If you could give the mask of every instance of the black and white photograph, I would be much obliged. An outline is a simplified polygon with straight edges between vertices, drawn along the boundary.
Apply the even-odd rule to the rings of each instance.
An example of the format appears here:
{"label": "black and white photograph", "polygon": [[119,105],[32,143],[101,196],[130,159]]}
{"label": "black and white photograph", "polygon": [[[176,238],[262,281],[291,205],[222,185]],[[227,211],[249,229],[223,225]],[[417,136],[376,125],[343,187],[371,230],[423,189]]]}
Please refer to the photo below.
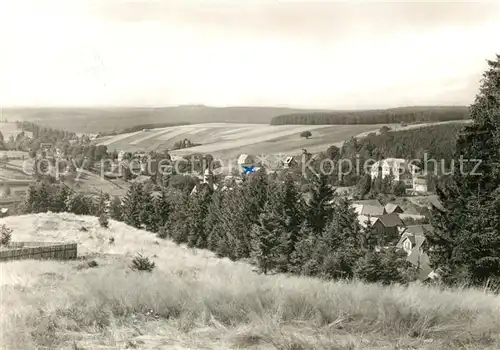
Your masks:
{"label": "black and white photograph", "polygon": [[42,349],[251,350],[444,350],[500,349],[500,47],[494,44],[500,35],[500,1],[166,0],[0,0],[0,350]]}

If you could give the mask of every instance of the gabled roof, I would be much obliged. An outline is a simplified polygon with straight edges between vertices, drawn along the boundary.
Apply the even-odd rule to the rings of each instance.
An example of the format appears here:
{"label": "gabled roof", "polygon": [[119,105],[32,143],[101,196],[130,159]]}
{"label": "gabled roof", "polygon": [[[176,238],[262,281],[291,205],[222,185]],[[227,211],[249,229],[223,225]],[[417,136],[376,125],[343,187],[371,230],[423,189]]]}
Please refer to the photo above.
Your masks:
{"label": "gabled roof", "polygon": [[411,253],[408,257],[407,260],[415,266],[419,266],[423,267],[427,265],[428,266],[430,262],[428,255],[425,253],[421,252],[419,248],[413,248]]}
{"label": "gabled roof", "polygon": [[379,221],[386,227],[394,227],[398,226],[400,227],[404,226],[404,224],[397,214],[385,214],[377,217],[377,221]]}
{"label": "gabled roof", "polygon": [[382,204],[377,200],[357,200],[352,202],[353,204],[368,205],[374,206],[378,206],[382,208],[383,208]]}
{"label": "gabled roof", "polygon": [[424,232],[428,231],[432,232],[434,230],[433,229],[432,225],[428,224],[425,224],[421,225],[412,225],[408,226],[405,228],[405,232],[415,235],[424,235]]}
{"label": "gabled roof", "polygon": [[244,164],[248,162],[248,161],[252,162],[253,160],[251,156],[247,154],[241,154],[238,158],[238,164]]}
{"label": "gabled roof", "polygon": [[385,211],[386,210],[382,207],[367,205],[363,205],[361,210],[360,214],[364,215],[368,215],[377,216],[384,215]]}
{"label": "gabled roof", "polygon": [[392,203],[388,203],[385,205],[385,209],[388,214],[390,214],[392,213],[399,208],[402,212],[403,210],[398,204]]}
{"label": "gabled roof", "polygon": [[130,181],[133,183],[144,183],[152,180],[150,176],[140,175],[139,176],[132,180]]}
{"label": "gabled roof", "polygon": [[413,225],[405,227],[403,233],[402,233],[399,241],[396,246],[401,249],[403,242],[408,238],[412,244],[412,247],[416,249],[420,249],[422,245],[425,240],[425,232],[433,230],[432,226],[428,224],[423,225]]}
{"label": "gabled roof", "polygon": [[353,205],[360,207],[357,211],[359,215],[363,215],[378,216],[385,214],[385,210],[381,203],[377,200],[359,200],[357,201],[353,201]]}

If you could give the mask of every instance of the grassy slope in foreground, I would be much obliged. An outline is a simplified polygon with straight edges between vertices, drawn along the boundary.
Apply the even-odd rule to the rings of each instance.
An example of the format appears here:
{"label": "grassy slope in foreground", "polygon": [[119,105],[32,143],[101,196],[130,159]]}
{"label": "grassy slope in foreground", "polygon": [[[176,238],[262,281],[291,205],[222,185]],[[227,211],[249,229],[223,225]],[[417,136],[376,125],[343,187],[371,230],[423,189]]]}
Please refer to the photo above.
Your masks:
{"label": "grassy slope in foreground", "polygon": [[[122,349],[132,342],[142,349],[243,349],[383,349],[424,348],[428,349],[499,348],[500,297],[473,290],[441,290],[415,285],[408,287],[384,287],[359,283],[330,282],[282,275],[266,276],[254,274],[250,265],[214,258],[210,252],[189,249],[161,239],[157,245],[152,234],[112,221],[108,230],[98,227],[97,218],[76,216],[71,214],[43,214],[3,218],[14,231],[14,240],[79,241],[80,253],[98,261],[99,267],[77,269],[84,261],[63,262],[49,261],[25,261],[5,262],[0,264],[2,292],[0,317],[2,334],[0,347],[11,349],[44,347],[53,348],[77,348],[94,349],[100,346]],[[128,269],[132,255],[139,252],[153,257],[157,267],[152,273],[135,273]],[[108,241],[110,235],[116,239],[112,246]],[[88,227],[88,232],[79,231],[82,226]]]}

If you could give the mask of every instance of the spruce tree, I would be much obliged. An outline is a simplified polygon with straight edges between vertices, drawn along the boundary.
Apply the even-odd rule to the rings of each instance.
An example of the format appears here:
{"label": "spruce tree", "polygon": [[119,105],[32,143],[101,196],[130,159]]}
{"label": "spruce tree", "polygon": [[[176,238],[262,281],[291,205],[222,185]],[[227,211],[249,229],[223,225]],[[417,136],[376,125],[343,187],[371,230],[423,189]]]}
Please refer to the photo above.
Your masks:
{"label": "spruce tree", "polygon": [[67,187],[65,185],[61,184],[62,185],[56,186],[52,189],[52,194],[51,207],[48,209],[53,212],[63,212],[67,211],[66,202],[67,199],[71,193],[71,190]]}
{"label": "spruce tree", "polygon": [[144,199],[143,190],[143,184],[133,184],[129,189],[127,193],[123,199],[123,218],[125,223],[133,227],[137,228],[141,228],[142,225],[141,220],[141,213],[142,205],[141,201]]}
{"label": "spruce tree", "polygon": [[353,278],[356,263],[362,256],[363,233],[359,224],[356,214],[352,208],[350,201],[340,197],[334,208],[332,219],[325,228],[318,242],[316,253],[316,260],[320,261],[319,268],[319,272],[322,277],[329,278]]}
{"label": "spruce tree", "polygon": [[[437,190],[443,208],[434,208],[431,219],[434,230],[426,233],[431,264],[440,274],[444,281],[450,283],[461,282],[465,279],[473,284],[480,285],[491,279],[496,280],[500,279],[500,189],[500,135],[500,58],[498,54],[495,61],[488,61],[489,69],[484,73],[480,88],[474,102],[469,109],[473,123],[464,127],[456,142],[455,159],[451,179],[442,187]],[[460,162],[458,157],[462,157],[466,162]]]}
{"label": "spruce tree", "polygon": [[110,199],[109,194],[105,193],[101,193],[98,198],[98,202],[96,206],[96,208],[98,219],[100,226],[104,228],[108,228],[109,226],[109,215]]}
{"label": "spruce tree", "polygon": [[356,196],[361,200],[363,199],[370,193],[372,181],[370,174],[366,174],[361,177],[356,186]]}
{"label": "spruce tree", "polygon": [[306,210],[306,221],[309,228],[318,236],[320,236],[323,230],[331,218],[332,216],[332,202],[334,198],[334,194],[333,190],[329,184],[328,177],[322,174],[313,180],[311,194],[312,195]]}
{"label": "spruce tree", "polygon": [[212,199],[209,205],[207,215],[205,219],[205,231],[208,235],[207,240],[207,248],[211,251],[215,252],[221,239],[221,217],[223,209],[222,208],[224,192],[222,191],[215,191],[212,195]]}
{"label": "spruce tree", "polygon": [[155,197],[154,204],[156,216],[157,220],[159,220],[159,226],[162,227],[168,222],[172,209],[172,205],[169,200],[168,193],[166,189],[162,189],[161,193],[159,197]]}
{"label": "spruce tree", "polygon": [[118,221],[122,221],[123,220],[122,213],[122,209],[121,200],[118,196],[114,196],[110,204],[109,214],[111,218]]}
{"label": "spruce tree", "polygon": [[273,210],[275,214],[280,216],[280,223],[282,227],[280,238],[280,258],[276,267],[279,272],[288,272],[292,267],[291,257],[296,245],[300,238],[300,234],[301,225],[305,217],[305,205],[298,187],[291,174],[287,174],[282,182],[275,182],[271,185],[269,193],[269,207]]}
{"label": "spruce tree", "polygon": [[267,202],[262,213],[259,217],[259,223],[254,225],[252,229],[252,256],[255,260],[260,271],[266,274],[276,267],[281,258],[282,249],[279,247],[282,243],[281,237],[286,235],[283,219],[283,216],[275,212]]}
{"label": "spruce tree", "polygon": [[167,235],[172,238],[174,242],[178,244],[182,244],[187,243],[189,235],[189,221],[193,218],[190,216],[191,210],[191,204],[192,198],[188,194],[182,193],[178,203],[174,207],[169,220],[166,227],[167,231]]}
{"label": "spruce tree", "polygon": [[190,220],[188,221],[189,231],[187,243],[189,247],[194,247],[204,249],[207,247],[208,232],[205,229],[205,222],[212,194],[212,190],[208,186],[202,185],[196,193],[191,197]]}
{"label": "spruce tree", "polygon": [[300,275],[313,276],[317,275],[320,263],[317,259],[316,250],[317,252],[317,245],[319,238],[305,222],[301,226],[298,234],[299,238],[290,257],[290,272]]}
{"label": "spruce tree", "polygon": [[141,198],[140,219],[141,223],[147,231],[154,232],[158,232],[161,226],[157,214],[156,203],[157,199],[153,198],[153,188],[150,186],[144,186]]}

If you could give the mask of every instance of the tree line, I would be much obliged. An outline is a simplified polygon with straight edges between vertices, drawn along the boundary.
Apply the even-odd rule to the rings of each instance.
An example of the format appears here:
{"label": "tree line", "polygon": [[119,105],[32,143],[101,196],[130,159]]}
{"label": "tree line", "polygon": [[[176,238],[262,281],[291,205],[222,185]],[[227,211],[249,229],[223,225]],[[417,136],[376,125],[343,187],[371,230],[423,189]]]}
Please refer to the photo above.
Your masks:
{"label": "tree line", "polygon": [[[133,184],[122,200],[104,195],[93,198],[88,195],[76,192],[63,185],[52,184],[42,181],[32,185],[22,209],[24,213],[35,213],[49,210],[53,212],[66,211],[81,215],[96,215],[102,220],[103,213],[109,213],[110,218],[123,221],[129,225],[155,233],[162,238],[168,238],[179,244],[185,244],[189,247],[212,250],[219,257],[224,257],[234,260],[245,260],[254,263],[260,273],[287,273],[333,279],[347,279],[358,278],[369,282],[394,283],[406,283],[415,279],[417,270],[406,260],[406,253],[396,250],[393,237],[381,237],[375,234],[370,223],[366,223],[366,227],[360,224],[349,200],[336,196],[325,175],[312,179],[308,197],[301,193],[300,186],[290,173],[278,177],[259,172],[247,175],[241,183],[232,182],[214,191],[208,184],[195,184],[196,191],[192,192],[193,186],[182,187]],[[105,210],[103,203],[108,203]]]}
{"label": "tree line", "polygon": [[455,106],[443,106],[439,107],[406,107],[376,110],[311,112],[307,113],[296,113],[281,115],[272,118],[270,125],[284,125],[297,124],[308,125],[337,124],[341,125],[348,124],[378,124],[401,123],[437,122],[442,121],[461,120],[470,118],[469,112],[467,107]]}

